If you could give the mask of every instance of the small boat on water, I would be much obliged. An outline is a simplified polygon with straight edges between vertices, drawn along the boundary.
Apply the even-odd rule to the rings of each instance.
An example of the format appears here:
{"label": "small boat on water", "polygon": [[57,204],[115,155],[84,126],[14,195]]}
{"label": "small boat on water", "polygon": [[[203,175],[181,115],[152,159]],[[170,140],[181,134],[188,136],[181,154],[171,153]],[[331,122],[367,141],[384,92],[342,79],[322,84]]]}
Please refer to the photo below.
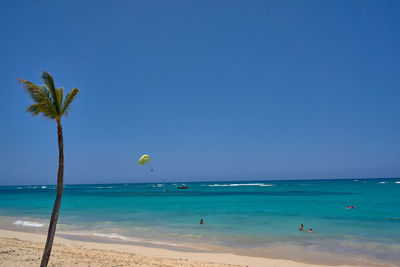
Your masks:
{"label": "small boat on water", "polygon": [[178,189],[188,189],[190,187],[184,186],[179,186]]}

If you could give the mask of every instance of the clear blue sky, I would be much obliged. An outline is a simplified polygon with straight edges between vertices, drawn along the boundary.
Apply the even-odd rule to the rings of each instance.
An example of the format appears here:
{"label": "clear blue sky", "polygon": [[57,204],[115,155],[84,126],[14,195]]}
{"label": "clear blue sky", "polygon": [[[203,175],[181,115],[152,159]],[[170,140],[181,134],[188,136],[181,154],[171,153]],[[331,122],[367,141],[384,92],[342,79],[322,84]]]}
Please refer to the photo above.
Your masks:
{"label": "clear blue sky", "polygon": [[[56,123],[41,117],[32,117],[24,111],[31,101],[17,81],[19,77],[41,84],[40,71],[45,70],[54,75],[56,87],[79,88],[81,93],[73,104],[71,115],[63,120],[65,149],[65,183],[107,183],[157,181],[164,177],[171,181],[334,178],[361,177],[399,177],[400,170],[400,1],[280,1],[62,1],[1,1],[0,6],[0,99],[0,184],[55,184],[58,160]],[[137,158],[145,152],[152,156],[155,175],[137,165]]]}

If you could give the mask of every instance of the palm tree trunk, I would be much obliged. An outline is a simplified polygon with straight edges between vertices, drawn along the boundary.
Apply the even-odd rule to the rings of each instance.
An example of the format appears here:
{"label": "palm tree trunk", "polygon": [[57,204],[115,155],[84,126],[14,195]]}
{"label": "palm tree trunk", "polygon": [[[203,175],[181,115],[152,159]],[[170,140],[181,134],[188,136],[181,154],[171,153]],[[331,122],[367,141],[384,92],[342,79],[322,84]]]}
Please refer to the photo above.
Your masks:
{"label": "palm tree trunk", "polygon": [[47,239],[43,254],[41,263],[40,267],[46,267],[48,264],[55,234],[59,213],[61,202],[63,187],[64,162],[63,147],[63,136],[61,123],[57,120],[58,139],[59,155],[59,166],[58,170],[57,189],[57,193],[56,198],[53,209],[49,225]]}

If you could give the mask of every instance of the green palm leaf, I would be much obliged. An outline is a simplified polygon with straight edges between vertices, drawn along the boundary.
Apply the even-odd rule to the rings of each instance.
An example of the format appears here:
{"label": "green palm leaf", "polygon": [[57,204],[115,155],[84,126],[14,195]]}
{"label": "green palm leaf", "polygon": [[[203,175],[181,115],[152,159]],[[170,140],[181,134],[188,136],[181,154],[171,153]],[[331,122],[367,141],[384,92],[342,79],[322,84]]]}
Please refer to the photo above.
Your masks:
{"label": "green palm leaf", "polygon": [[54,106],[58,114],[59,112],[60,114],[60,106],[58,102],[58,97],[57,90],[55,87],[54,82],[52,77],[48,72],[42,71],[41,73],[42,81],[49,91],[51,95],[51,99]]}
{"label": "green palm leaf", "polygon": [[62,88],[56,89],[57,97],[58,106],[60,107],[60,111],[61,109],[63,100],[64,88],[60,87]]}
{"label": "green palm leaf", "polygon": [[55,118],[58,116],[58,113],[53,105],[53,104],[48,95],[42,89],[42,88],[28,81],[21,79],[19,79],[19,83],[23,83],[24,87],[30,95],[33,100],[35,104],[29,107],[28,106],[27,112],[32,112],[33,116],[39,114],[37,113],[43,112],[43,113],[46,117]]}
{"label": "green palm leaf", "polygon": [[70,109],[70,105],[71,103],[80,91],[76,88],[73,88],[66,96],[64,102],[61,113],[63,115],[65,114],[67,117]]}
{"label": "green palm leaf", "polygon": [[39,104],[34,104],[30,106],[29,106],[26,111],[32,113],[32,116],[34,116],[40,113],[41,113],[46,117],[50,118],[51,119],[55,119],[57,118],[57,114],[47,105]]}

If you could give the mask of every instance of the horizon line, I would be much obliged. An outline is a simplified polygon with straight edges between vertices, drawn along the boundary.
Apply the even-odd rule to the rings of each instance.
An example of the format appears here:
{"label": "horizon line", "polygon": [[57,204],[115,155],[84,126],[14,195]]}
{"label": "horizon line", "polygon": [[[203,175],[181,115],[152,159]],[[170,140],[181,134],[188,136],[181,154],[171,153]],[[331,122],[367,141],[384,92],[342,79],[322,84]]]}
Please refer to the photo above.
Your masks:
{"label": "horizon line", "polygon": [[[274,179],[262,180],[258,179],[254,180],[226,180],[204,181],[174,181],[166,182],[167,184],[174,183],[203,183],[224,182],[253,182],[257,181],[259,182],[264,181],[268,182],[269,181],[312,181],[335,180],[357,180],[380,179],[400,179],[400,177],[365,177],[361,178],[353,177],[351,178],[320,178],[312,179],[314,178],[306,179]],[[119,182],[117,183],[86,183],[78,184],[80,183],[74,184],[76,183],[70,184],[64,184],[64,186],[69,185],[69,186],[80,185],[108,185],[131,184],[147,184],[160,183],[158,182]],[[0,187],[25,186],[57,186],[57,184],[21,184],[17,185],[16,184],[12,185],[0,185]]]}

